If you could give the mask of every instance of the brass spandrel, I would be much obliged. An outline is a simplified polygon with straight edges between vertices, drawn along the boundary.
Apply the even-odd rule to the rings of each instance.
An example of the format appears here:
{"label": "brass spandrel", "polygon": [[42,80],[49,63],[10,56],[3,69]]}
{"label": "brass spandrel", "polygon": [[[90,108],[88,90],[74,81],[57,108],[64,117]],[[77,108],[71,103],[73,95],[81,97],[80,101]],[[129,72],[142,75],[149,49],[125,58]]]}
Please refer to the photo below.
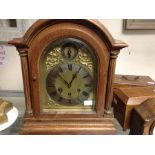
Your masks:
{"label": "brass spandrel", "polygon": [[83,49],[79,49],[78,54],[75,60],[76,63],[79,63],[86,66],[90,71],[92,74],[94,69],[93,66],[93,62],[91,57],[89,53],[88,55],[88,52]]}
{"label": "brass spandrel", "polygon": [[63,62],[63,59],[61,55],[61,47],[57,47],[53,49],[52,50],[52,51],[48,53],[47,58],[46,56],[45,66],[46,64],[46,69],[49,70],[55,66],[56,65]]}

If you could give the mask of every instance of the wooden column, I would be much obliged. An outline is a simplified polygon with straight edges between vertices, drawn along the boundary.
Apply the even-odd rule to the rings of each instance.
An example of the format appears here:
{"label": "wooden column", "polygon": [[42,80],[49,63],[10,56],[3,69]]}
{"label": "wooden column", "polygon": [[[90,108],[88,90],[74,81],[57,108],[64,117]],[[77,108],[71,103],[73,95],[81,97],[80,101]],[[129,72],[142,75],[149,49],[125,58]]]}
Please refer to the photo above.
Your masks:
{"label": "wooden column", "polygon": [[119,53],[119,50],[115,50],[117,51],[112,51],[110,54],[109,70],[108,71],[107,90],[106,97],[105,110],[105,114],[110,115],[112,113],[111,108],[112,101],[113,97],[113,84],[115,73],[116,59]]}
{"label": "wooden column", "polygon": [[32,108],[31,99],[30,95],[31,97],[30,88],[29,73],[28,75],[29,71],[28,60],[28,55],[27,48],[17,48],[18,51],[21,59],[21,65],[22,69],[23,81],[24,87],[25,97],[25,101],[26,109],[25,113],[26,117],[28,115],[32,115]]}

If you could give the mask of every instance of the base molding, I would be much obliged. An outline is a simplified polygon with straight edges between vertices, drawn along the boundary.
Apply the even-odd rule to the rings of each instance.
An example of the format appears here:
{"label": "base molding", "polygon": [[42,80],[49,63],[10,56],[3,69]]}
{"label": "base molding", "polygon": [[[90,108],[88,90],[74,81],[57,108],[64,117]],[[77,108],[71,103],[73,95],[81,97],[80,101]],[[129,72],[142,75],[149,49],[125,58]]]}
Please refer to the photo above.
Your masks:
{"label": "base molding", "polygon": [[44,119],[28,118],[24,118],[24,120],[22,128],[20,134],[35,135],[40,135],[38,134],[45,135],[88,135],[111,135],[116,134],[116,129],[113,122],[113,118],[88,118],[68,119],[52,119],[54,120]]}

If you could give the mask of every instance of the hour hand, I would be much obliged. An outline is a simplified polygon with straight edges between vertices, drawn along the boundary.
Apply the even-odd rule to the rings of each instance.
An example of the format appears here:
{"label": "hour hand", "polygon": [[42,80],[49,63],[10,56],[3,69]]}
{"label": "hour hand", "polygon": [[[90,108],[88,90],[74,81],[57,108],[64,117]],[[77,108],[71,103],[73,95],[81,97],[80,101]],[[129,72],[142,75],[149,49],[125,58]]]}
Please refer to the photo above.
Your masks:
{"label": "hour hand", "polygon": [[80,71],[81,67],[78,69],[79,70],[75,72],[77,73],[74,73],[71,80],[69,84],[69,89],[71,87],[72,83],[77,76],[78,72]]}
{"label": "hour hand", "polygon": [[69,86],[69,85],[67,81],[59,74],[58,75],[63,81],[67,86],[68,88]]}

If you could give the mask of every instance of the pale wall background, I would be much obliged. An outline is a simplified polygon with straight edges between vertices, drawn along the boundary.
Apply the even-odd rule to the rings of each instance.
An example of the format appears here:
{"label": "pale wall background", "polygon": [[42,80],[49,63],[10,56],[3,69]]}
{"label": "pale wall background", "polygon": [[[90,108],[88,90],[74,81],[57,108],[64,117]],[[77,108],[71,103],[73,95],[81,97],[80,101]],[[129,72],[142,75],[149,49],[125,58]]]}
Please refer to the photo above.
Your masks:
{"label": "pale wall background", "polygon": [[[138,31],[132,30],[124,31],[123,28],[123,20],[121,19],[117,19],[103,20],[104,19],[100,20],[110,32],[114,38],[121,40],[125,42],[129,45],[129,47],[122,50],[117,60],[116,73],[117,74],[126,74],[143,75],[147,75],[154,79],[155,81],[155,30],[142,30]],[[7,63],[4,67],[0,67],[0,90],[16,90],[23,91],[23,85],[21,69],[20,58],[15,48],[11,46],[5,45],[5,47],[7,51]],[[13,96],[15,97],[4,97],[4,99],[8,99],[12,101],[17,108],[21,110],[20,111],[22,114],[24,110],[24,97],[18,97]],[[27,25],[26,26],[27,28],[36,20],[29,20]]]}
{"label": "pale wall background", "polygon": [[154,79],[155,81],[155,30],[133,30],[123,31],[123,20],[119,20],[115,19],[117,20],[101,20],[102,22],[108,29],[113,36],[114,38],[122,40],[128,44],[130,46],[122,50],[117,60],[116,73],[119,74],[126,74],[143,75],[147,75]]}

